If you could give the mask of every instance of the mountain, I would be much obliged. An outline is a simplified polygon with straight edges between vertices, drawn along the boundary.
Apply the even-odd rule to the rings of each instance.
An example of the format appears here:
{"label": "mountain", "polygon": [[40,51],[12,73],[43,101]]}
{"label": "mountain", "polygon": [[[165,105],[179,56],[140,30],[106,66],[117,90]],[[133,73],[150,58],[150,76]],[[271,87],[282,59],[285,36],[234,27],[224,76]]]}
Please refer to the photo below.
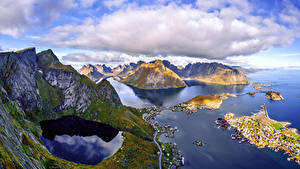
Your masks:
{"label": "mountain", "polygon": [[100,72],[102,74],[107,76],[111,74],[112,73],[113,73],[111,68],[106,66],[105,64],[101,65],[97,64],[96,67],[98,72]]}
{"label": "mountain", "polygon": [[[157,153],[158,149],[152,140],[154,131],[152,127],[141,118],[142,113],[133,108],[123,106],[118,95],[108,81],[104,81],[96,84],[87,77],[78,73],[72,66],[61,64],[51,49],[36,54],[35,48],[30,48],[13,52],[0,52],[0,164],[1,168],[26,168],[30,169],[43,168],[90,168],[90,166],[79,164],[64,160],[50,154],[43,144],[40,138],[42,132],[39,121],[56,119],[68,115],[74,115],[82,118],[86,120],[90,120],[108,124],[117,129],[123,132],[124,141],[122,147],[122,151],[118,151],[115,155],[98,164],[94,168],[136,168],[150,165],[157,166]],[[138,160],[141,158],[147,158],[147,160]],[[118,161],[124,161],[119,164]],[[154,151],[147,151],[150,149]]]}
{"label": "mountain", "polygon": [[180,76],[183,80],[193,80],[206,83],[219,84],[223,85],[242,84],[248,84],[249,82],[247,78],[241,70],[233,68],[229,66],[214,62],[215,63],[197,63],[191,64],[191,63],[182,68],[181,69],[176,66],[172,64],[168,61],[164,60],[163,64],[170,69]]}
{"label": "mountain", "polygon": [[140,61],[137,63],[132,63],[128,64],[120,65],[112,69],[104,64],[102,65],[96,64],[98,65],[92,65],[90,64],[82,66],[80,70],[79,71],[80,74],[85,75],[95,82],[100,80],[104,78],[110,77],[114,77],[119,80],[128,75],[129,72],[134,70],[144,62]]}
{"label": "mountain", "polygon": [[122,78],[123,78],[129,75],[129,73],[130,73],[135,70],[141,65],[146,62],[140,61],[139,61],[136,63],[125,64],[122,71],[117,75]]}
{"label": "mountain", "polygon": [[87,76],[88,77],[93,81],[96,81],[103,78],[104,76],[105,75],[101,73],[97,70],[96,66],[94,66],[90,64],[86,65],[84,65],[79,71],[80,74],[83,75]]}
{"label": "mountain", "polygon": [[178,88],[185,87],[186,85],[184,81],[175,73],[171,70],[169,68],[165,67],[161,60],[158,60],[153,63],[143,63],[138,67],[134,70],[128,73],[128,74],[121,82],[125,83],[134,87],[136,87],[142,89],[159,89]]}

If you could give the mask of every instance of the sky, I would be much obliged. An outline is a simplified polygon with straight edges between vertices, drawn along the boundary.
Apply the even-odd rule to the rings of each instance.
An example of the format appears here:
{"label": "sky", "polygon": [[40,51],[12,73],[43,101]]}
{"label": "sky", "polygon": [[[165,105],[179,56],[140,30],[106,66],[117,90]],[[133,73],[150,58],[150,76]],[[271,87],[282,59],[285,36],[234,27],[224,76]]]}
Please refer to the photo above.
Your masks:
{"label": "sky", "polygon": [[300,69],[300,0],[185,0],[138,0],[13,0],[0,0],[0,51],[7,51],[36,46],[37,52],[51,48],[63,63],[72,65],[78,69],[84,64],[106,64],[113,67],[122,63],[137,62],[138,60],[149,61],[156,59],[166,59],[177,65],[183,65],[196,62],[220,62],[225,64],[241,66],[249,68],[275,68]]}

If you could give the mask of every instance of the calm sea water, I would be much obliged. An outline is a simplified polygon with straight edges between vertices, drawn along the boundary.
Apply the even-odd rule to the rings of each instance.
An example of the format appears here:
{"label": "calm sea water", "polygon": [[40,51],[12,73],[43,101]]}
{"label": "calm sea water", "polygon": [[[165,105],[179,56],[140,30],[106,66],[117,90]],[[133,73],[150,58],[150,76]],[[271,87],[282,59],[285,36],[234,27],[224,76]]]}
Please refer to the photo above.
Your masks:
{"label": "calm sea water", "polygon": [[[155,105],[166,107],[172,106],[190,99],[200,94],[212,94],[228,92],[237,94],[240,97],[234,98],[230,98],[224,101],[220,109],[212,111],[206,110],[201,110],[191,115],[188,115],[182,112],[172,112],[168,110],[163,111],[157,118],[160,124],[170,124],[179,128],[179,132],[174,139],[160,138],[163,141],[167,141],[176,142],[179,148],[183,153],[185,157],[185,166],[182,168],[227,169],[283,169],[300,168],[295,162],[289,162],[285,159],[288,157],[281,152],[275,152],[269,149],[259,149],[254,146],[247,143],[239,144],[237,141],[231,140],[230,134],[233,132],[229,130],[223,130],[216,127],[214,121],[218,118],[229,112],[235,113],[237,116],[250,115],[258,110],[262,104],[266,104],[270,117],[276,120],[283,121],[288,121],[292,123],[291,127],[300,129],[300,91],[300,71],[296,70],[274,70],[270,71],[261,71],[247,75],[252,82],[259,82],[273,85],[265,89],[281,92],[285,100],[283,101],[271,101],[265,98],[263,94],[258,94],[254,97],[244,94],[250,91],[255,91],[251,85],[224,86],[200,84],[176,90],[147,91],[129,87],[112,79],[109,80],[117,91],[123,104],[135,107],[145,107]],[[203,147],[197,147],[191,143],[195,140],[202,140],[208,144]]]}

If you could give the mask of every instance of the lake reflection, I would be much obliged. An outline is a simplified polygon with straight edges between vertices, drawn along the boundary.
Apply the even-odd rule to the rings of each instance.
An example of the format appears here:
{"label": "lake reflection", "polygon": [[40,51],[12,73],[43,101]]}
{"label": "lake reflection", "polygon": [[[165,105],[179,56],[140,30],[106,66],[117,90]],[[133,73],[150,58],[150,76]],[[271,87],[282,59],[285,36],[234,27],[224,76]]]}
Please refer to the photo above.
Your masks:
{"label": "lake reflection", "polygon": [[71,136],[67,135],[55,136],[54,140],[52,141],[42,137],[41,138],[48,150],[54,155],[58,157],[66,160],[84,164],[92,165],[96,165],[102,161],[106,158],[111,156],[118,151],[118,150],[122,145],[123,141],[122,136],[122,132],[119,133],[114,139],[107,143],[97,136],[84,136],[86,137],[78,136]]}

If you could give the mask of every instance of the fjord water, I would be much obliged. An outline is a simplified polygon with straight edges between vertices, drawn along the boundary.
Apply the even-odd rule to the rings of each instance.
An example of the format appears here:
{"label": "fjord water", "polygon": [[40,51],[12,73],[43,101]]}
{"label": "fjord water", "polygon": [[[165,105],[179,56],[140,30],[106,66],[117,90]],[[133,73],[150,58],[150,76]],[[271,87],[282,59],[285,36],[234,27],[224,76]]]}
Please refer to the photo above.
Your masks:
{"label": "fjord water", "polygon": [[[224,101],[220,109],[212,111],[206,110],[200,110],[196,113],[189,115],[182,112],[172,112],[168,110],[164,110],[156,119],[160,124],[169,124],[173,126],[177,126],[179,130],[174,139],[168,139],[162,136],[160,137],[161,141],[176,142],[185,157],[185,164],[184,168],[226,169],[265,169],[300,168],[295,162],[286,160],[288,156],[280,152],[276,152],[267,148],[261,149],[247,143],[238,144],[238,141],[231,140],[231,130],[224,130],[217,128],[214,121],[218,118],[229,112],[235,113],[237,116],[250,115],[258,110],[262,104],[266,103],[270,118],[280,121],[288,121],[292,123],[291,127],[300,129],[300,70],[270,70],[266,71],[261,71],[247,75],[250,81],[273,85],[265,90],[280,91],[285,99],[284,101],[272,101],[265,98],[263,94],[259,93],[254,97],[245,94],[250,91],[255,91],[251,85],[224,86],[199,84],[176,90],[145,91],[129,87],[110,79],[109,80],[115,88],[120,96],[123,104],[135,107],[145,107],[155,105],[166,107],[172,106],[190,99],[200,94],[214,94],[227,92],[237,94],[238,98],[230,98]],[[208,144],[203,147],[197,147],[191,143],[196,140],[202,140]]]}

